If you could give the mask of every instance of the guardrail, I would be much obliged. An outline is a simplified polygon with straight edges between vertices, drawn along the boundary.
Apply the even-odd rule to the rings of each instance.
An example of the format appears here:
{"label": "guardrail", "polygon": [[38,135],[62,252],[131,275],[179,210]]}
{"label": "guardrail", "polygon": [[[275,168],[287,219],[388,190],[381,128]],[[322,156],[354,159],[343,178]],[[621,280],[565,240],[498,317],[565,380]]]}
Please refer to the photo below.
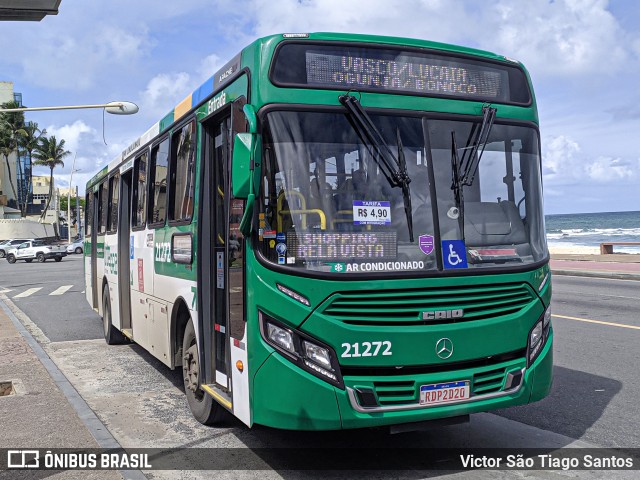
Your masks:
{"label": "guardrail", "polygon": [[613,247],[616,246],[640,246],[640,242],[604,242],[600,244],[600,252],[602,255],[609,254],[614,254]]}

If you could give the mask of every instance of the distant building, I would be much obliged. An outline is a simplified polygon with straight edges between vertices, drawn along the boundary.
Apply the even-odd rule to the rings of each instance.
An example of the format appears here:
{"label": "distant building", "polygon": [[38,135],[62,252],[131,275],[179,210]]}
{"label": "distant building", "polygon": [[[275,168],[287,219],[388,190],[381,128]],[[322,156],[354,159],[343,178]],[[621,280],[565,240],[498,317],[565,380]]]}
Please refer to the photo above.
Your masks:
{"label": "distant building", "polygon": [[[33,178],[33,188],[32,201],[29,210],[29,216],[40,216],[46,205],[50,189],[49,187],[50,177],[42,175],[42,176],[35,175]],[[43,223],[55,223],[58,221],[57,212],[59,209],[59,199],[57,190],[55,187],[55,177],[53,177],[53,197],[51,201]]]}

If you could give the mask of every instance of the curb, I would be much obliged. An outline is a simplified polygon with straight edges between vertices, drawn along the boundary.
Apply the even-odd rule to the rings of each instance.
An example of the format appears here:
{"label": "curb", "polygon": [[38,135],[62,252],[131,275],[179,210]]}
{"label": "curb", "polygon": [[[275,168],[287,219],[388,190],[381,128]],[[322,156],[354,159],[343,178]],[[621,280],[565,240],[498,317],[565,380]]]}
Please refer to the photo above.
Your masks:
{"label": "curb", "polygon": [[[49,356],[40,344],[14,312],[11,306],[23,317],[29,318],[4,295],[0,293],[0,308],[12,322],[14,327],[24,340],[43,366],[56,385],[60,390],[100,448],[107,449],[122,449],[122,447],[99,418]],[[128,470],[121,469],[117,471],[124,480],[146,480],[147,478],[141,470]]]}
{"label": "curb", "polygon": [[632,273],[618,272],[596,271],[573,270],[551,269],[552,275],[574,276],[609,279],[628,280],[640,281],[640,274]]}

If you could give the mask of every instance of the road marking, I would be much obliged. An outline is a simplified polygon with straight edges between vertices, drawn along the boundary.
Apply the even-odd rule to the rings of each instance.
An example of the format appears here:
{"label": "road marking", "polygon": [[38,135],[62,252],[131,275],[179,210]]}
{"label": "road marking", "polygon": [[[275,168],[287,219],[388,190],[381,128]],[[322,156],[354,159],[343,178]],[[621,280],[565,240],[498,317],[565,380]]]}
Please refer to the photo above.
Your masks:
{"label": "road marking", "polygon": [[[593,293],[593,292],[589,294],[591,295],[595,295],[605,297],[636,300],[640,300],[640,297],[625,296],[619,295],[614,295],[598,293]],[[568,294],[583,295],[584,293],[585,292],[571,291],[563,290],[562,294]]]}
{"label": "road marking", "polygon": [[42,287],[38,287],[36,288],[32,288],[25,291],[13,297],[14,298],[20,298],[27,297],[37,292],[42,289]]}
{"label": "road marking", "polygon": [[61,295],[63,294],[72,287],[74,286],[72,285],[66,285],[62,286],[57,289],[49,294],[50,295]]}
{"label": "road marking", "polygon": [[552,317],[579,321],[604,325],[611,326],[640,330],[640,326],[636,326],[632,325],[618,323],[587,319],[562,315],[552,314]]}
{"label": "road marking", "polygon": [[0,294],[5,294],[12,291],[11,289],[2,289],[4,290],[0,290]]}

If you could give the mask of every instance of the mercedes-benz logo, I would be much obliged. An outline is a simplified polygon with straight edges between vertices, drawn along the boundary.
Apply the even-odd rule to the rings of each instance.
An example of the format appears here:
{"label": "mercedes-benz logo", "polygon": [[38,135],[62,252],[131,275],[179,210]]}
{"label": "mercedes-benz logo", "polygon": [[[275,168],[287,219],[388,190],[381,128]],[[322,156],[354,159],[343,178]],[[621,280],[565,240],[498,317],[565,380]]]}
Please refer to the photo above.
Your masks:
{"label": "mercedes-benz logo", "polygon": [[448,338],[441,338],[436,344],[436,348],[435,348],[437,356],[442,359],[446,359],[450,358],[453,353],[454,348],[452,341]]}

